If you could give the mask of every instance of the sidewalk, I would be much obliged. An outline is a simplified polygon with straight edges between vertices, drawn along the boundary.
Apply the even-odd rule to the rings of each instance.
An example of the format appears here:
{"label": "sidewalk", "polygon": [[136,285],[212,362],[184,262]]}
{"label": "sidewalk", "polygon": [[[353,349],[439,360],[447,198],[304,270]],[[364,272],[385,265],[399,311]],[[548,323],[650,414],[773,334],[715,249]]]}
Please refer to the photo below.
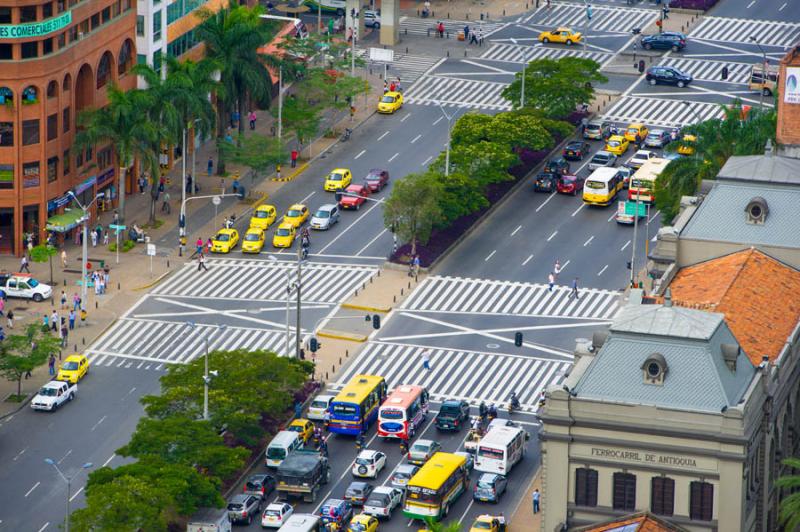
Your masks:
{"label": "sidewalk", "polygon": [[[541,465],[536,471],[524,494],[520,500],[518,506],[512,514],[509,523],[508,532],[528,532],[541,530],[542,523],[541,521],[542,515],[541,511],[533,515],[532,500],[533,490],[538,488],[541,494],[542,490]],[[545,501],[544,494],[542,494],[540,500],[540,504],[544,505]]]}

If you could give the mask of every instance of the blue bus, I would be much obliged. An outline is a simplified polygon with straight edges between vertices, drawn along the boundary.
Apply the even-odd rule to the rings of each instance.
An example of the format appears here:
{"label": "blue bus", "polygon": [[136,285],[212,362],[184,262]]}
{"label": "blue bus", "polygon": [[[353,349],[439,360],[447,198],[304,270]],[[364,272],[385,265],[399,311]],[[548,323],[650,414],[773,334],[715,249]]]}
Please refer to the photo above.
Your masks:
{"label": "blue bus", "polygon": [[384,377],[369,375],[356,375],[351,380],[332,401],[330,407],[331,412],[329,430],[335,433],[357,435],[361,432],[366,432],[370,424],[377,419],[379,408],[387,394],[387,386]]}

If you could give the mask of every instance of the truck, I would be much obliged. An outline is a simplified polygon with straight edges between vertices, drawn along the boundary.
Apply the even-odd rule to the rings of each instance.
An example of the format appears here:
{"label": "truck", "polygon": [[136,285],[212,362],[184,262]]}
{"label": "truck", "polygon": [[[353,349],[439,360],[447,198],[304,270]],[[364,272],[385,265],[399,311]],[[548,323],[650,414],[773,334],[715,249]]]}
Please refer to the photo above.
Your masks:
{"label": "truck", "polygon": [[29,274],[0,272],[0,296],[27,299],[31,299],[36,302],[40,302],[51,297],[53,293],[53,288],[49,285],[42,283],[35,279]]}
{"label": "truck", "polygon": [[186,532],[231,532],[232,526],[226,509],[206,508],[200,508],[192,517],[187,524]]}
{"label": "truck", "polygon": [[292,453],[278,466],[276,476],[278,497],[284,499],[295,497],[302,497],[304,502],[314,502],[321,486],[327,484],[330,480],[330,468],[327,457],[316,451],[310,450],[297,450]]}
{"label": "truck", "polygon": [[77,393],[77,384],[64,381],[53,380],[44,385],[30,403],[32,408],[35,410],[56,411],[61,405],[74,399]]}

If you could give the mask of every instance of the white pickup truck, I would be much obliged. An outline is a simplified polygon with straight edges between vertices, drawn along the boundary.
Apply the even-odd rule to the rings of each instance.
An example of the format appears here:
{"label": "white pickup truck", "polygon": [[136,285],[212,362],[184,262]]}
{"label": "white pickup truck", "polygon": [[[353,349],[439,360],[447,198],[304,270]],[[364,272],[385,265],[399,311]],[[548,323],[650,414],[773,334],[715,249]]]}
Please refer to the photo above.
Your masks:
{"label": "white pickup truck", "polygon": [[40,282],[32,277],[28,274],[16,273],[14,274],[0,273],[0,293],[8,297],[31,299],[36,302],[40,302],[51,297],[53,293],[53,288],[49,285]]}
{"label": "white pickup truck", "polygon": [[77,391],[77,385],[64,381],[53,380],[43,386],[31,402],[31,407],[36,410],[56,411],[62,405],[67,402],[71,401],[75,398]]}

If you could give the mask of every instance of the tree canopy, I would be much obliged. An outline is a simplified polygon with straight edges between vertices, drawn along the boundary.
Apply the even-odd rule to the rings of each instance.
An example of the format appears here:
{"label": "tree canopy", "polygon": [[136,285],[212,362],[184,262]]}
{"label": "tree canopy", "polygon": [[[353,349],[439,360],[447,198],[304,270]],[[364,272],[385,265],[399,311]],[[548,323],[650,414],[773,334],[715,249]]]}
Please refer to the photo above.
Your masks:
{"label": "tree canopy", "polygon": [[50,329],[45,329],[40,323],[32,323],[27,326],[24,335],[10,335],[0,342],[0,375],[9,380],[17,383],[17,395],[21,395],[21,383],[25,374],[44,364],[48,359],[50,355],[58,353],[60,346],[60,340],[51,334]]}
{"label": "tree canopy", "polygon": [[391,227],[403,241],[410,242],[412,247],[411,253],[415,255],[417,242],[427,243],[434,226],[442,216],[438,198],[441,193],[441,184],[437,181],[435,173],[429,171],[424,173],[413,173],[396,182],[389,197],[386,201],[384,208],[384,220],[387,227]]}

